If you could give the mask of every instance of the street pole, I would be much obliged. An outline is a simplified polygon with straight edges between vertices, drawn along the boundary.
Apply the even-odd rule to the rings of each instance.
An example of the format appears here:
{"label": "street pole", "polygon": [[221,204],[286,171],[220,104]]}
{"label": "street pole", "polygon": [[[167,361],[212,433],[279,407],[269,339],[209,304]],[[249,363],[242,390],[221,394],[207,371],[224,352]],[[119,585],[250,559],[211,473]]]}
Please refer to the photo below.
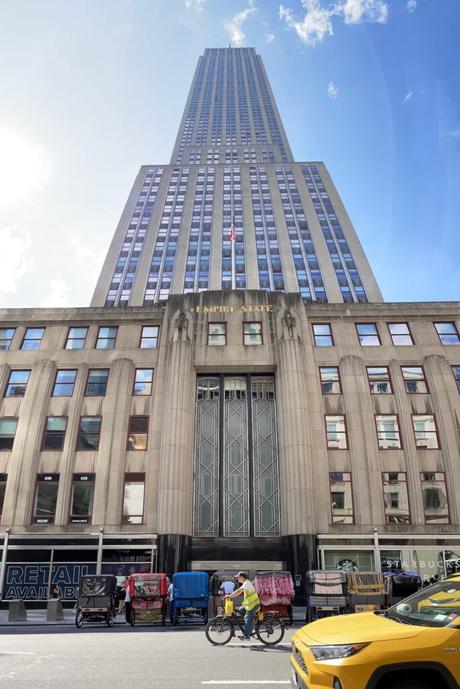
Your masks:
{"label": "street pole", "polygon": [[379,546],[378,529],[374,528],[373,532],[374,550],[374,567],[377,572],[381,572],[381,560]]}
{"label": "street pole", "polygon": [[0,600],[3,600],[3,591],[5,574],[6,568],[7,554],[9,538],[10,533],[10,529],[6,527],[3,546],[1,563],[0,568]]}
{"label": "street pole", "polygon": [[47,598],[51,597],[52,575],[53,566],[54,562],[54,548],[51,548],[50,562],[49,565],[48,586]]}
{"label": "street pole", "polygon": [[99,531],[98,549],[97,556],[96,575],[101,575],[102,562],[103,550],[103,542],[104,530],[102,527]]}

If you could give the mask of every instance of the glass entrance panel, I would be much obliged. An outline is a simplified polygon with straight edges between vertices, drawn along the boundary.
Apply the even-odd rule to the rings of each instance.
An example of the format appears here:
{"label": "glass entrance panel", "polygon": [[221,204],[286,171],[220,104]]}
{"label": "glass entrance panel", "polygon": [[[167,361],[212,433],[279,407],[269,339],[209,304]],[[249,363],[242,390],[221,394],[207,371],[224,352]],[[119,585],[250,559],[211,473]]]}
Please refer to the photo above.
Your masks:
{"label": "glass entrance panel", "polygon": [[196,433],[194,491],[194,533],[204,536],[219,536],[219,424],[220,386],[218,377],[198,379],[197,390]]}
{"label": "glass entrance panel", "polygon": [[274,385],[273,378],[258,377],[251,380],[252,404],[253,438],[254,508],[254,536],[279,535],[279,485],[278,452],[276,425]]}
{"label": "glass entrance panel", "polygon": [[249,505],[249,467],[248,434],[247,385],[246,378],[224,378],[224,438],[223,461],[223,497],[224,501],[223,530],[224,536],[250,536]]}

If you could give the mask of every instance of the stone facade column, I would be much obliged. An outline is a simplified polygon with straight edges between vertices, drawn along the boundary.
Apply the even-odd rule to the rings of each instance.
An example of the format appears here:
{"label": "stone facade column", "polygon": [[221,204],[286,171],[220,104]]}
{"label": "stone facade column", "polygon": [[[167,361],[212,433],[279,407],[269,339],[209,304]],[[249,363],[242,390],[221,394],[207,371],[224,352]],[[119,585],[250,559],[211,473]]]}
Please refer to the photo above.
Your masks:
{"label": "stone facade column", "polygon": [[116,360],[111,364],[109,380],[110,391],[105,400],[104,413],[96,469],[97,478],[95,488],[93,515],[93,525],[119,526],[121,521],[121,515],[124,485],[125,462],[127,457],[127,437],[131,399],[132,363],[129,359],[121,358]]}
{"label": "stone facade column", "polygon": [[164,399],[164,420],[161,442],[158,504],[158,526],[160,551],[159,556],[159,569],[171,569],[176,566],[185,567],[188,559],[186,544],[191,541],[193,517],[193,452],[195,405],[192,333],[193,325],[191,312],[176,311],[171,319],[169,353],[167,365],[167,375],[168,383]]}
{"label": "stone facade column", "polygon": [[308,369],[305,354],[305,346],[300,335],[301,330],[299,316],[290,307],[279,310],[276,321],[278,341],[277,346],[277,407],[279,448],[281,528],[284,556],[289,570],[303,582],[305,571],[312,568],[315,562],[316,510],[316,499],[317,485],[313,478],[309,399],[307,387]]}

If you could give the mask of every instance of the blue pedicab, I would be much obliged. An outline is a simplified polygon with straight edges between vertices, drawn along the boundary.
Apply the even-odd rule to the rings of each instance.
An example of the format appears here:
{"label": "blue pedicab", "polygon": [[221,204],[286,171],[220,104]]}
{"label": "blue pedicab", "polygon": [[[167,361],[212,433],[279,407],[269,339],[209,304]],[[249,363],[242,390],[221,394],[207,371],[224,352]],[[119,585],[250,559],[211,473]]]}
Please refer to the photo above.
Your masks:
{"label": "blue pedicab", "polygon": [[191,620],[197,616],[202,617],[203,624],[207,624],[208,618],[209,590],[209,577],[207,573],[203,572],[177,572],[173,576],[174,613],[173,620],[173,624],[176,625],[181,621]]}

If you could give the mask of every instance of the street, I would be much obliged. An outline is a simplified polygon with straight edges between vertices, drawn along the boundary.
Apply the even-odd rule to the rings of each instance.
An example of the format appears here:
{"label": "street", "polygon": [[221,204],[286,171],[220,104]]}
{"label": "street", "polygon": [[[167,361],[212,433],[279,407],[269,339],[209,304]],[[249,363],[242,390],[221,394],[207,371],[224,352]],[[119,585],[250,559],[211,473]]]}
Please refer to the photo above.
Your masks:
{"label": "street", "polygon": [[244,642],[234,639],[226,647],[213,647],[206,640],[203,628],[165,629],[146,627],[133,628],[120,626],[109,629],[95,625],[78,631],[74,628],[58,627],[46,630],[19,628],[0,631],[0,689],[216,689],[220,687],[230,689],[251,689],[289,687],[289,655],[292,630],[288,630],[282,644],[273,648],[264,647],[259,641]]}

